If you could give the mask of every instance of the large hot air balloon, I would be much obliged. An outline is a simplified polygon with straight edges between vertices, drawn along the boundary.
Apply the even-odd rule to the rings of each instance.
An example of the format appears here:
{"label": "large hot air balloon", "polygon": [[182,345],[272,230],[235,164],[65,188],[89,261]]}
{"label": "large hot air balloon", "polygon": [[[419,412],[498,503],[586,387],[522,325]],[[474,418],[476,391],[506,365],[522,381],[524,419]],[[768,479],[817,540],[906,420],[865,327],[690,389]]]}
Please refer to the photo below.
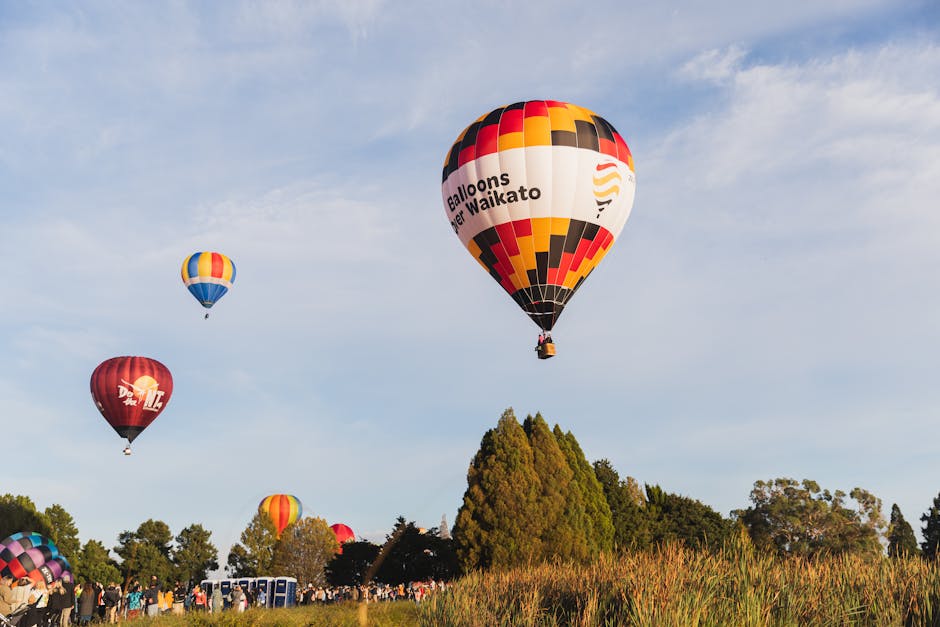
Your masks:
{"label": "large hot air balloon", "polygon": [[568,301],[606,254],[621,231],[631,211],[635,190],[634,161],[625,141],[609,122],[587,109],[563,102],[537,100],[514,103],[491,111],[466,128],[451,147],[443,167],[442,194],[448,221],[469,252],[540,328],[539,358],[546,358],[555,354],[550,332]]}
{"label": "large hot air balloon", "polygon": [[293,495],[281,494],[275,494],[265,497],[259,504],[259,512],[270,519],[275,526],[277,538],[280,538],[284,530],[302,517],[302,505],[299,499]]}
{"label": "large hot air balloon", "polygon": [[99,411],[120,436],[128,440],[128,445],[124,450],[126,456],[130,454],[130,444],[164,409],[169,401],[173,388],[172,376],[167,368],[157,360],[134,356],[123,356],[109,359],[101,363],[92,374],[90,384],[92,396]]}
{"label": "large hot air balloon", "polygon": [[70,572],[70,566],[64,556],[60,555],[56,546],[51,540],[35,532],[19,532],[4,539],[0,544],[0,575],[5,575],[17,578],[27,577],[36,582],[43,581],[48,584],[60,578],[65,574]]}
{"label": "large hot air balloon", "polygon": [[355,541],[355,535],[352,529],[346,525],[341,523],[337,523],[330,526],[330,529],[333,531],[340,546],[337,553],[342,554],[342,545],[347,542],[351,541]]}
{"label": "large hot air balloon", "polygon": [[197,252],[186,258],[182,264],[181,275],[183,282],[194,297],[208,310],[232,287],[236,274],[235,264],[225,255],[217,252]]}

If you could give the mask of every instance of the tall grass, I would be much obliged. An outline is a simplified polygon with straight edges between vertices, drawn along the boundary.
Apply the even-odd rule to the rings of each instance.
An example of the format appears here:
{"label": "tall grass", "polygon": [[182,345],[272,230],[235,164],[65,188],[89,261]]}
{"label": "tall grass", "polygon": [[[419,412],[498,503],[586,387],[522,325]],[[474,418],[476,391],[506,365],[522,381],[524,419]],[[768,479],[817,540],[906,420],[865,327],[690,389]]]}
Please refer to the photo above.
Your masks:
{"label": "tall grass", "polygon": [[474,573],[453,584],[448,592],[430,597],[419,609],[422,625],[463,627],[528,626],[650,626],[805,625],[940,626],[940,571],[917,558],[898,560],[877,557],[839,556],[815,559],[781,558],[757,553],[743,544],[712,553],[671,545],[659,549],[632,552],[619,556],[604,556],[591,565],[547,564],[503,572]]}

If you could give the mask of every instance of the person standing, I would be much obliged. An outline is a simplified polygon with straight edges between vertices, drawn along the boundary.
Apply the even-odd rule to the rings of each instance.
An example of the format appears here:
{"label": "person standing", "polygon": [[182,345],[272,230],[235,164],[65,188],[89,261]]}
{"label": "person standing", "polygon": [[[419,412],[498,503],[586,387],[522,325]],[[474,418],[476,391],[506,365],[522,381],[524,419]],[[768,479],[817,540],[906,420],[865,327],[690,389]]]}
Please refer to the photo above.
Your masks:
{"label": "person standing", "polygon": [[177,615],[184,615],[184,602],[186,595],[186,588],[177,580],[173,592],[172,614]]}
{"label": "person standing", "polygon": [[223,607],[223,596],[221,592],[221,585],[215,585],[212,592],[211,599],[211,610],[213,614],[222,612]]}
{"label": "person standing", "polygon": [[231,593],[231,600],[232,608],[239,612],[244,612],[244,606],[245,596],[242,590],[240,585],[236,585]]}
{"label": "person standing", "polygon": [[159,583],[156,577],[152,575],[150,584],[143,594],[146,610],[147,617],[155,617],[159,615],[160,607],[160,588]]}
{"label": "person standing", "polygon": [[111,582],[105,590],[103,594],[103,601],[105,609],[105,620],[110,624],[116,624],[118,612],[122,596],[122,592],[115,582]]}
{"label": "person standing", "polygon": [[79,624],[84,625],[88,624],[92,619],[96,606],[96,597],[94,589],[90,581],[86,581],[82,586],[78,600],[78,604]]}
{"label": "person standing", "polygon": [[140,585],[141,584],[135,583],[127,594],[127,618],[129,619],[138,617],[141,613],[142,601],[142,597],[143,597]]}
{"label": "person standing", "polygon": [[205,593],[202,589],[200,585],[196,585],[193,590],[193,600],[192,605],[196,612],[205,612],[207,609],[207,598]]}

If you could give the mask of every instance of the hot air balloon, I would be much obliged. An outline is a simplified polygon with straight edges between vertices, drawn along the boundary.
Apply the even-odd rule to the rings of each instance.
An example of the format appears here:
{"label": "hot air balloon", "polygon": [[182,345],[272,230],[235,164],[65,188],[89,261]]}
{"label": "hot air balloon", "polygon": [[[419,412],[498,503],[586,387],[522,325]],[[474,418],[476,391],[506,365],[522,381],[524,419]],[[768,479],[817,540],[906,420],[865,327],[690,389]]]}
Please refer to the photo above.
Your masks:
{"label": "hot air balloon", "polygon": [[[225,255],[217,252],[197,252],[186,258],[182,264],[181,275],[183,281],[192,295],[208,310],[232,287],[236,274],[235,264]],[[209,318],[207,312],[204,317]]]}
{"label": "hot air balloon", "polygon": [[281,494],[276,494],[265,497],[259,504],[259,512],[270,519],[274,525],[278,540],[286,528],[301,518],[302,514],[302,505],[299,499],[293,495]]}
{"label": "hot air balloon", "polygon": [[340,546],[337,553],[342,554],[342,545],[347,542],[351,541],[355,541],[355,535],[352,529],[348,526],[341,523],[330,525],[330,528],[333,532]]}
{"label": "hot air balloon", "polygon": [[157,360],[135,356],[124,356],[109,359],[101,363],[92,374],[90,384],[92,397],[101,414],[120,436],[128,440],[128,445],[124,450],[125,455],[130,455],[130,445],[139,434],[159,416],[169,401],[173,388],[172,376],[167,368]]}
{"label": "hot air balloon", "polygon": [[6,575],[16,578],[28,577],[36,582],[43,581],[48,584],[70,572],[70,567],[65,557],[60,555],[56,546],[51,540],[37,533],[31,532],[20,532],[5,538],[0,544],[0,575]]}
{"label": "hot air balloon", "polygon": [[624,140],[609,122],[587,109],[559,101],[535,100],[502,106],[477,119],[461,133],[447,155],[443,168],[442,195],[448,220],[459,239],[486,271],[497,281],[541,330],[537,356],[543,359],[555,354],[550,333],[568,301],[607,253],[621,231],[632,209],[635,190],[635,175],[632,155]]}

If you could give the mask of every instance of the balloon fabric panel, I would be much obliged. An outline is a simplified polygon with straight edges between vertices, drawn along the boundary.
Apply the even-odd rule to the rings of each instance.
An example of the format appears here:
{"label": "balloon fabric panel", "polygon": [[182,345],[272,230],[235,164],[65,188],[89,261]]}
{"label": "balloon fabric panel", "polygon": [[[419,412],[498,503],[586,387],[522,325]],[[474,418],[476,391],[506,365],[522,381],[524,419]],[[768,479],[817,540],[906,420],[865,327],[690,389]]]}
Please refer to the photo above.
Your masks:
{"label": "balloon fabric panel", "polygon": [[92,374],[90,385],[93,399],[102,415],[118,434],[131,442],[162,413],[170,399],[173,388],[172,376],[167,368],[157,360],[144,357],[125,356],[112,358],[101,363]]}

